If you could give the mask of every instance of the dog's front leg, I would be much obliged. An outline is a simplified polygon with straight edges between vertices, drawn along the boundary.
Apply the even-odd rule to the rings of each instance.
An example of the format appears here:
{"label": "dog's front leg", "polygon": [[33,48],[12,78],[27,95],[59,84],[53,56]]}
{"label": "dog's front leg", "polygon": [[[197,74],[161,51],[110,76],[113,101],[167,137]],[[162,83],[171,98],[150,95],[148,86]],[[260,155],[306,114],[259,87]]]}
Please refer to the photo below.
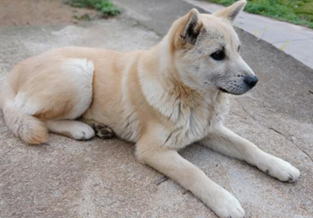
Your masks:
{"label": "dog's front leg", "polygon": [[144,139],[139,140],[136,145],[136,154],[139,161],[152,167],[180,184],[186,189],[191,191],[194,195],[200,199],[220,217],[230,217],[235,218],[240,217],[244,217],[245,213],[240,204],[239,201],[223,188],[215,183],[206,176],[201,170],[191,163],[183,158],[174,150],[170,150],[153,142],[153,139],[147,137],[146,140]]}
{"label": "dog's front leg", "polygon": [[223,154],[248,162],[248,163],[257,167],[264,172],[280,180],[286,182],[294,182],[298,179],[300,175],[300,171],[289,163],[281,159],[267,153],[258,148],[257,146],[245,139],[239,136],[225,127],[224,126],[220,126],[210,133],[206,138],[201,141],[201,143],[210,148]]}

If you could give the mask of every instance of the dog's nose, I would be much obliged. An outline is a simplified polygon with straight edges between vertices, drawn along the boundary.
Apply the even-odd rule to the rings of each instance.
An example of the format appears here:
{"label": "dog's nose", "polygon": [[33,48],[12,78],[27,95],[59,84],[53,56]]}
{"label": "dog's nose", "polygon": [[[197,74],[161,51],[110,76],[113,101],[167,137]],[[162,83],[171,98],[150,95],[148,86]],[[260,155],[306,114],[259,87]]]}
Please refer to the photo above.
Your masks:
{"label": "dog's nose", "polygon": [[255,76],[246,76],[244,79],[244,81],[247,85],[249,88],[253,88],[257,83],[258,82],[258,78]]}

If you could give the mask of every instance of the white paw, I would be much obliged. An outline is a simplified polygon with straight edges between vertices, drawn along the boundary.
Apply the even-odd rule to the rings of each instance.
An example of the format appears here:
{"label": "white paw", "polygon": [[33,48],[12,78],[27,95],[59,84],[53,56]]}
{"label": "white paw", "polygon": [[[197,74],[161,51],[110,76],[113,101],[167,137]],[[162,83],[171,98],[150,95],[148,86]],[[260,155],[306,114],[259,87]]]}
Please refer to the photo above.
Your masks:
{"label": "white paw", "polygon": [[208,206],[220,217],[223,218],[244,218],[245,216],[245,212],[241,206],[238,200],[228,192],[226,190],[221,190],[223,191],[215,195],[217,196],[212,196],[212,204]]}
{"label": "white paw", "polygon": [[95,133],[93,129],[89,126],[85,124],[84,125],[80,125],[71,129],[71,134],[74,139],[79,140],[88,140],[94,137],[95,135]]}
{"label": "white paw", "polygon": [[260,169],[273,177],[274,177],[281,181],[286,182],[294,182],[298,180],[300,176],[300,171],[289,163],[279,158],[270,155],[266,157],[264,162],[260,165]]}

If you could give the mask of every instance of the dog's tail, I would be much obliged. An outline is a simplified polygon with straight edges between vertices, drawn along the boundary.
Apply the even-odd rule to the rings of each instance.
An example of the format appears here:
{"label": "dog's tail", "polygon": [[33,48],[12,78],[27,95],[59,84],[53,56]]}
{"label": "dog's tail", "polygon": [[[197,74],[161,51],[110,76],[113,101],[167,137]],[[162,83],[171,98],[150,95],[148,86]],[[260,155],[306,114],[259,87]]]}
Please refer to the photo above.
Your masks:
{"label": "dog's tail", "polygon": [[16,94],[9,82],[7,80],[2,84],[2,89],[0,93],[0,101],[4,116],[5,121],[10,130],[12,131],[15,136],[20,137],[24,141],[29,144],[41,144],[47,142],[49,137],[48,130],[44,123],[35,117],[31,115],[24,113],[16,107],[14,102]]}

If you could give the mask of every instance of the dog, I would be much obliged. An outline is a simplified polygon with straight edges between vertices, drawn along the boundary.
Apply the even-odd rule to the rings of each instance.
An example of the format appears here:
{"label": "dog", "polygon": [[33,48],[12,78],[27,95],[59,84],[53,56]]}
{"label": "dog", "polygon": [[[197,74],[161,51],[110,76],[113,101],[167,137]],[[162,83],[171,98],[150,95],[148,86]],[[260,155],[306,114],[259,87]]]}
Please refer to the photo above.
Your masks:
{"label": "dog", "polygon": [[1,93],[1,105],[6,123],[10,130],[28,144],[41,144],[47,142],[50,132],[70,137],[79,140],[88,140],[96,135],[105,138],[116,134],[119,138],[136,143],[136,157],[142,163],[148,165],[172,179],[191,192],[209,207],[220,217],[244,217],[245,213],[238,200],[226,190],[212,181],[198,168],[179,155],[177,151],[193,143],[198,142],[211,149],[231,157],[245,161],[283,182],[294,182],[300,177],[300,171],[287,162],[260,150],[257,146],[223,126],[223,117],[227,112],[229,96],[244,94],[255,86],[258,80],[253,71],[240,56],[240,41],[232,25],[233,20],[246,5],[246,1],[242,0],[213,14],[201,14],[195,9],[175,21],[167,34],[160,43],[148,50],[143,51],[121,52],[88,48],[72,47],[52,50],[18,63],[8,75],[3,85]]}

